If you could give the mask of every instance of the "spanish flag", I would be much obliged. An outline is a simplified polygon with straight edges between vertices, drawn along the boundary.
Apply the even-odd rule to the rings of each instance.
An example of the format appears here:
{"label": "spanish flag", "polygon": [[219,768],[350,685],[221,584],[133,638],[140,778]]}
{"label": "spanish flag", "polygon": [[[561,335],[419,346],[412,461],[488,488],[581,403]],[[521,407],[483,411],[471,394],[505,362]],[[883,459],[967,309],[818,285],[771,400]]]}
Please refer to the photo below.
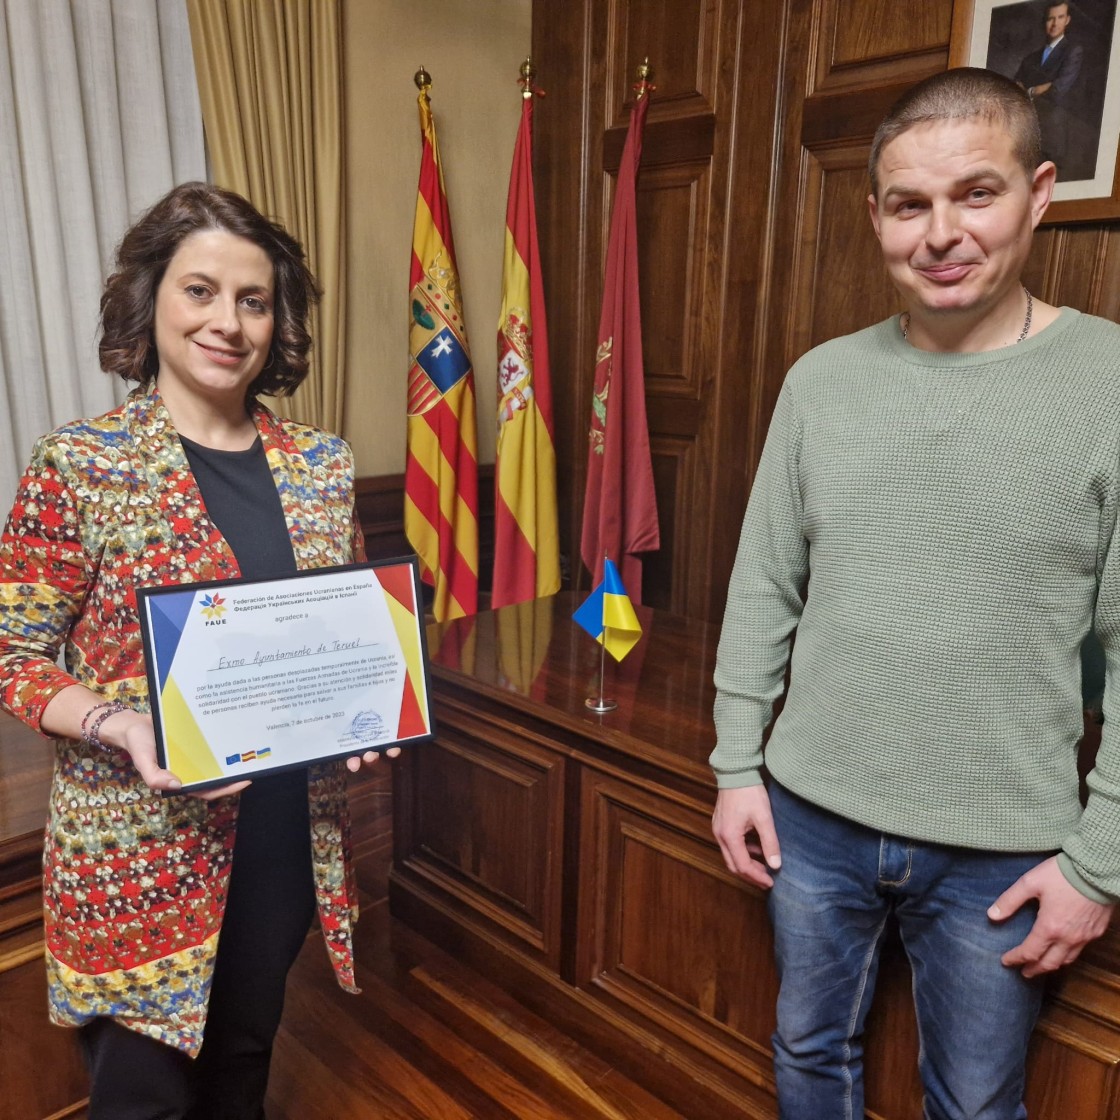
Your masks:
{"label": "spanish flag", "polygon": [[495,608],[554,594],[560,586],[556,472],[545,307],[537,234],[531,160],[533,93],[527,77],[523,83],[522,116],[515,144],[507,206],[501,309],[498,328],[498,429],[495,474],[495,544],[492,603]]}
{"label": "spanish flag", "polygon": [[478,500],[475,392],[455,260],[449,211],[428,93],[431,81],[423,71],[416,77],[421,90],[418,100],[423,148],[414,226],[410,303],[407,458],[405,485],[405,532],[420,559],[423,580],[434,587],[433,614],[437,621],[476,613],[478,576]]}
{"label": "spanish flag", "polygon": [[641,626],[616,567],[610,559],[603,559],[603,579],[573,615],[573,619],[605,648],[616,661],[621,661],[636,645],[642,634]]}

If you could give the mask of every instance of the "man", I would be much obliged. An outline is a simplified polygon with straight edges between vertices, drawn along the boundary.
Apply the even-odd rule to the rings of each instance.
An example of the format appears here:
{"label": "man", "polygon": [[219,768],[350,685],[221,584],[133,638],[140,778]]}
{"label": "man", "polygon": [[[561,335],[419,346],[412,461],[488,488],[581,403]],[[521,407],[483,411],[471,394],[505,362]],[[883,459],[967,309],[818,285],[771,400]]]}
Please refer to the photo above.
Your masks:
{"label": "man", "polygon": [[1059,180],[1068,177],[1062,174],[1067,165],[1070,112],[1082,66],[1082,47],[1065,37],[1071,18],[1069,3],[1049,4],[1045,16],[1046,45],[1023,58],[1015,75],[1015,79],[1035,103],[1041,130],[1043,158],[1057,163]]}
{"label": "man", "polygon": [[[1084,945],[1105,932],[1120,886],[1120,717],[1107,722],[1085,812],[1079,805],[1075,749],[1082,729],[1077,651],[1093,625],[1112,667],[1120,654],[1120,548],[1111,548],[1120,490],[1120,326],[1032,298],[1019,279],[1055,180],[1055,165],[1040,160],[1037,120],[1022,89],[985,70],[958,69],[928,79],[899,101],[879,129],[872,147],[870,213],[888,270],[908,309],[902,315],[815,349],[794,365],[780,394],[744,521],[717,660],[714,832],[731,871],[769,891],[780,986],[774,1052],[781,1116],[787,1120],[863,1117],[862,1040],[885,922],[894,914],[914,973],[928,1120],[1022,1118],[1025,1053],[1042,995],[1041,976],[1075,960]],[[789,662],[791,683],[765,751],[770,785],[762,784],[762,739]]]}

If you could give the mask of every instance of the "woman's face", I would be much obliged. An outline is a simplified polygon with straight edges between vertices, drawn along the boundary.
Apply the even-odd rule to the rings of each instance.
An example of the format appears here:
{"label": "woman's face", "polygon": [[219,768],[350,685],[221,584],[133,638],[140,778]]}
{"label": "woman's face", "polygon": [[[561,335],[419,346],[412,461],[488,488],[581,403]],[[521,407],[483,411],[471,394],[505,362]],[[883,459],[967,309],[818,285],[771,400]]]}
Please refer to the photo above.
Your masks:
{"label": "woman's face", "polygon": [[155,342],[159,360],[157,384],[165,396],[185,393],[220,405],[244,405],[246,391],[267,361],[273,330],[274,271],[266,251],[251,241],[223,230],[209,229],[192,233],[180,245],[168,265],[156,294],[154,324]]}

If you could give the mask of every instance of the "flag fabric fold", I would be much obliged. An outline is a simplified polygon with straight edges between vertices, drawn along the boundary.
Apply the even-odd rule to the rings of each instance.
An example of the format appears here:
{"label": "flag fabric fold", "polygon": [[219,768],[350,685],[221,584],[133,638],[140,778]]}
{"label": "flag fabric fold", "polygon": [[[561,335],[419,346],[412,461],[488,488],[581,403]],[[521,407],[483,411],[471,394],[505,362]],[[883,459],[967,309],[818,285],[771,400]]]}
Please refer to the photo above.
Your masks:
{"label": "flag fabric fold", "polygon": [[643,91],[634,102],[617,181],[609,234],[593,391],[587,478],[581,538],[581,555],[596,584],[603,578],[603,556],[619,556],[624,580],[637,602],[641,602],[641,554],[659,549],[660,542],[646,410],[639,299],[636,210],[636,183],[644,124],[649,98]]}
{"label": "flag fabric fold", "polygon": [[591,636],[597,640],[616,661],[620,661],[630,652],[640,639],[642,630],[635,611],[618,570],[610,559],[603,559],[603,579],[573,615],[573,619]]}
{"label": "flag fabric fold", "polygon": [[434,588],[432,611],[437,621],[476,613],[478,581],[478,509],[477,442],[474,381],[463,314],[446,192],[427,86],[423,86],[418,100],[422,141],[422,154],[414,227],[410,282],[408,415],[404,521],[406,534],[420,560],[423,579]]}
{"label": "flag fabric fold", "polygon": [[498,428],[495,473],[495,544],[492,601],[494,608],[553,594],[560,589],[560,577],[555,455],[550,377],[543,287],[539,255],[531,161],[533,96],[523,98],[521,121],[516,138],[507,204],[501,309],[498,328]]}

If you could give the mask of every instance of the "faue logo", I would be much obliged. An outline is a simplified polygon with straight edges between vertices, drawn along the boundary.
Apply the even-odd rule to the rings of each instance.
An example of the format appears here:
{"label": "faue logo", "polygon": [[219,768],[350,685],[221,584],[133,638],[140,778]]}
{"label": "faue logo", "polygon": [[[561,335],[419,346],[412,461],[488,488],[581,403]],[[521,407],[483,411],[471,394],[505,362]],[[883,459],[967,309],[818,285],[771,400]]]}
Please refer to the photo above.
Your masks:
{"label": "faue logo", "polygon": [[206,625],[225,624],[224,615],[226,611],[225,600],[216,592],[211,595],[205,595],[201,602],[201,612],[207,620]]}
{"label": "faue logo", "polygon": [[230,755],[226,756],[225,760],[226,766],[230,766],[240,763],[250,762],[260,760],[267,760],[272,754],[271,748],[266,747]]}

